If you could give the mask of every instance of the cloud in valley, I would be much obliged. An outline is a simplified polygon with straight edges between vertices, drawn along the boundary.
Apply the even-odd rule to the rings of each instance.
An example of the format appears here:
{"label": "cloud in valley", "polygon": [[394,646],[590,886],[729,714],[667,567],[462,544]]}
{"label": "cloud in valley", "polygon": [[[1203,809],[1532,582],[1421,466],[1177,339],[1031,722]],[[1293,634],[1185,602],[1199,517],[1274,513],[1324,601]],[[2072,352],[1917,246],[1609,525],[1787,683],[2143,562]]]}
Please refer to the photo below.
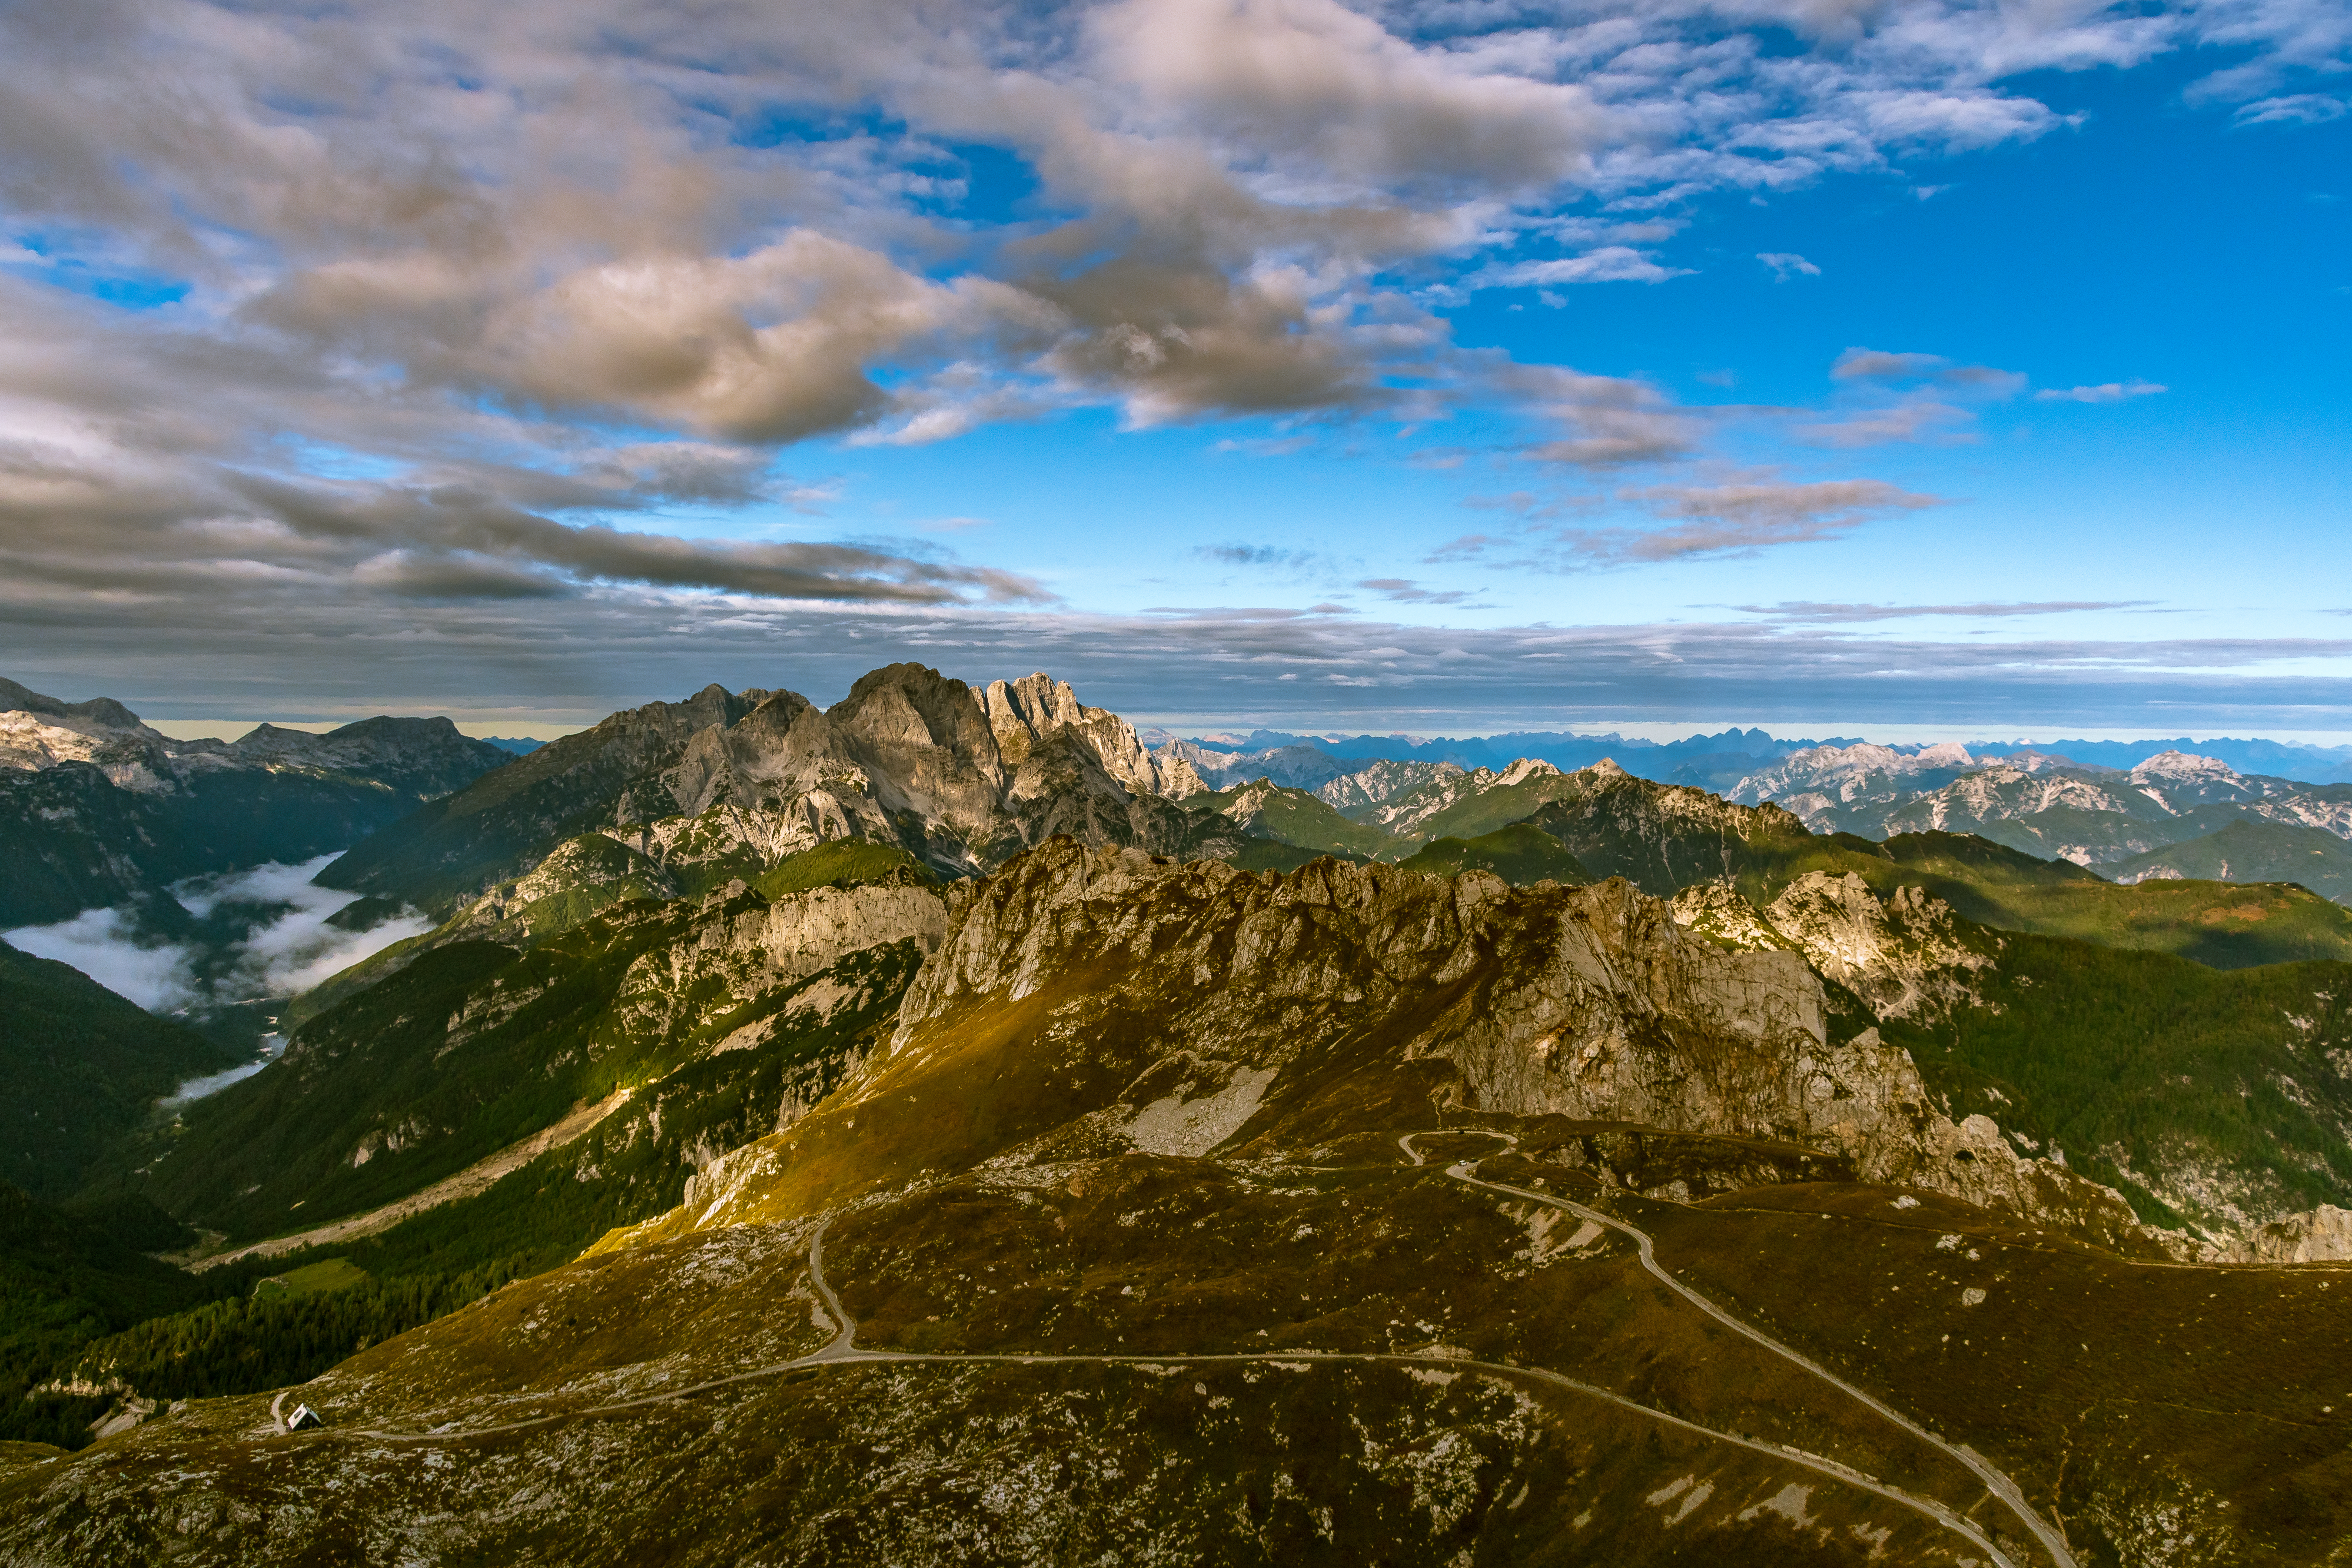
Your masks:
{"label": "cloud in valley", "polygon": [[113,992],[154,1013],[169,1013],[196,1001],[201,994],[190,949],[183,945],[141,940],[134,920],[126,911],[109,909],[86,910],[68,921],[0,932],[0,938],[21,952],[68,964]]}
{"label": "cloud in valley", "polygon": [[174,890],[181,904],[201,919],[224,905],[261,905],[272,912],[235,944],[235,964],[225,985],[255,995],[296,994],[396,942],[429,931],[434,922],[413,910],[358,932],[330,925],[330,918],[358,900],[358,895],[313,886],[310,880],[336,858],[331,853],[299,864],[268,863],[223,877],[203,879]]}
{"label": "cloud in valley", "polygon": [[204,920],[226,908],[256,907],[218,963],[189,942],[163,941],[142,931],[138,919],[128,910],[87,910],[68,921],[0,933],[9,944],[26,952],[64,963],[151,1012],[166,1013],[300,992],[397,942],[430,930],[432,921],[411,910],[360,932],[331,926],[329,918],[359,900],[357,894],[312,887],[310,879],[335,858],[329,854],[299,865],[270,864],[179,886],[173,895],[189,912]]}

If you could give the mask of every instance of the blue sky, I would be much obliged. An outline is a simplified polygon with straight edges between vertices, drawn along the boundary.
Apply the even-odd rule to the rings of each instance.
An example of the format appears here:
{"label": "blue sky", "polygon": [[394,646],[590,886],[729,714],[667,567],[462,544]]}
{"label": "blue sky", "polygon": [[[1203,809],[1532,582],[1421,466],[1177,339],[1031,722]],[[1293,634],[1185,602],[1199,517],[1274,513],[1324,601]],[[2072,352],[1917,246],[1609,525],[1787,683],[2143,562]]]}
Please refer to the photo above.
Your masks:
{"label": "blue sky", "polygon": [[1338,5],[1329,0],[1122,0],[1111,5],[931,11],[521,5],[485,29],[454,5],[250,13],[150,0],[100,38],[11,16],[0,79],[26,131],[0,168],[0,657],[27,685],[174,718],[448,710],[489,728],[550,730],[715,679],[837,697],[864,668],[911,657],[976,680],[1046,667],[1125,713],[1176,723],[1437,730],[1741,723],[1886,736],[2230,731],[2352,738],[2352,584],[2344,541],[2352,443],[2352,26],[2338,5],[1997,7],[1913,0],[1868,5]]}

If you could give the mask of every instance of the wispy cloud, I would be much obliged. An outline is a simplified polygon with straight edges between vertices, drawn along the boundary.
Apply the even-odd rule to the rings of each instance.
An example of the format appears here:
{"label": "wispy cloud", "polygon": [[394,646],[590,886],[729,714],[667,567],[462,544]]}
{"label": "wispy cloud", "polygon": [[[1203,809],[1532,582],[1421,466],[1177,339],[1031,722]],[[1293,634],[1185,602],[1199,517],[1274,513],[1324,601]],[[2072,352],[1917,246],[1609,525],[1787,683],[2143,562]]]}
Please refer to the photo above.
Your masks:
{"label": "wispy cloud", "polygon": [[1940,498],[1911,492],[1875,479],[1804,482],[1765,481],[1704,486],[1671,485],[1620,489],[1618,500],[1636,504],[1668,524],[1658,528],[1615,528],[1562,531],[1561,539],[1575,554],[1600,564],[1624,564],[1704,557],[1752,555],[1768,547],[1816,541],[1843,533],[1873,520],[1946,504]]}
{"label": "wispy cloud", "polygon": [[1293,455],[1313,447],[1316,437],[1306,433],[1279,437],[1254,438],[1223,438],[1213,444],[1211,450],[1220,453],[1232,453],[1262,458],[1276,458]]}
{"label": "wispy cloud", "polygon": [[2028,379],[2021,373],[1953,362],[1938,354],[1915,352],[1893,352],[1857,347],[1845,350],[1831,367],[1831,379],[1843,390],[1825,417],[1794,425],[1792,435],[1810,444],[1848,450],[1891,443],[1948,444],[1975,440],[1976,407],[2011,398],[2024,389]]}
{"label": "wispy cloud", "polygon": [[1664,267],[1640,250],[1614,245],[1571,257],[1519,262],[1482,270],[1465,279],[1464,288],[1549,288],[1581,284],[1624,281],[1655,283],[1687,275],[1691,269]]}
{"label": "wispy cloud", "polygon": [[1433,590],[1423,587],[1412,580],[1387,578],[1360,580],[1356,585],[1391,602],[1436,605],[1454,605],[1462,604],[1475,596],[1473,591],[1457,589]]}
{"label": "wispy cloud", "polygon": [[2349,107],[2344,98],[2320,94],[2294,94],[2268,98],[2240,106],[2233,117],[2233,123],[2240,127],[2264,125],[2307,125],[2326,123],[2344,116]]}
{"label": "wispy cloud", "polygon": [[1831,367],[1832,379],[1843,382],[1924,383],[1988,396],[2008,395],[2022,388],[2025,379],[2021,374],[1982,365],[1955,363],[1941,356],[1921,353],[1898,353],[1852,347],[1843,353]]}
{"label": "wispy cloud", "polygon": [[[1843,722],[2148,725],[2148,733],[2179,733],[2183,726],[2309,729],[2312,713],[2352,710],[2352,683],[2328,670],[2352,658],[2352,637],[1901,637],[1769,619],[1607,623],[1604,603],[1542,623],[1473,627],[1390,623],[1339,605],[1161,607],[1142,615],[861,605],[805,606],[679,595],[646,603],[614,595],[558,604],[521,600],[480,609],[425,605],[401,625],[335,625],[321,612],[298,610],[292,626],[225,610],[128,628],[52,622],[40,663],[75,671],[70,690],[236,711],[266,711],[284,693],[288,647],[339,647],[345,652],[304,672],[305,697],[344,711],[380,711],[383,669],[394,669],[418,711],[449,702],[533,710],[551,721],[592,722],[616,707],[691,692],[714,679],[732,688],[787,684],[823,702],[837,700],[868,668],[911,658],[979,682],[1043,667],[1131,719],[1197,714],[1218,722],[1318,728],[1337,722],[1440,732],[1742,714],[1762,721],[1797,714]],[[1340,706],[1308,691],[1325,671],[1370,678],[1388,683]],[[201,664],[158,656],[199,637],[208,654]],[[1524,556],[1528,541],[1504,539],[1495,558]]]}
{"label": "wispy cloud", "polygon": [[1794,623],[1817,625],[1877,622],[1915,617],[1999,618],[2057,615],[2145,607],[2156,601],[2118,601],[1982,602],[1970,604],[1921,605],[1886,605],[1784,602],[1773,605],[1734,605],[1728,608]]}
{"label": "wispy cloud", "polygon": [[2081,385],[2066,389],[2042,389],[2033,394],[2036,401],[2068,401],[2085,404],[2105,404],[2165,393],[2169,389],[2162,384],[2141,381],[2125,383],[2111,383],[2095,385]]}
{"label": "wispy cloud", "polygon": [[1842,413],[1829,418],[1794,425],[1792,433],[1809,443],[1834,448],[1852,449],[1899,442],[1922,443],[1969,441],[1975,437],[1969,426],[1975,416],[1970,411],[1942,401],[1924,399]]}
{"label": "wispy cloud", "polygon": [[1778,280],[1786,281],[1792,276],[1821,276],[1822,268],[1801,255],[1790,253],[1758,253],[1757,259],[1773,271]]}
{"label": "wispy cloud", "polygon": [[1320,569],[1327,563],[1321,552],[1299,548],[1235,542],[1196,547],[1192,552],[1197,558],[1224,566],[1273,569],[1301,574]]}

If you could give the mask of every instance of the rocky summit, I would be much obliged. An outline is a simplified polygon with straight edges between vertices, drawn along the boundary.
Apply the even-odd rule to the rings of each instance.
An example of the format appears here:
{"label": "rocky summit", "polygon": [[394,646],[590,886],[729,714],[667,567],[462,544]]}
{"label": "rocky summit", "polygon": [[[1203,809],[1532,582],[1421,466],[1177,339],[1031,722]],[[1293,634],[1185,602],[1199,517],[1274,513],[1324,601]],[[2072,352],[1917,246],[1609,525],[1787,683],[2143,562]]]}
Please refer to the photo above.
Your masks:
{"label": "rocky summit", "polygon": [[[1616,767],[1465,767],[1158,744],[1045,675],[973,685],[898,664],[823,709],[788,691],[720,689],[632,710],[436,795],[361,841],[323,879],[426,911],[429,928],[284,1002],[274,1064],[80,1153],[77,1183],[7,1211],[12,1300],[26,1308],[0,1464],[0,1556],[13,1563],[1288,1563],[2328,1564],[2352,1533],[2352,944],[2339,907],[2298,887],[2154,875],[2130,884],[1943,825],[1872,837]],[[1884,757],[1789,760],[1816,790],[1894,775]],[[116,1058],[194,1049],[106,1015]],[[1903,777],[1942,790],[1973,760],[1922,756]],[[2169,762],[2157,788],[2239,787]]]}
{"label": "rocky summit", "polygon": [[275,860],[295,862],[341,849],[507,763],[508,752],[460,735],[449,720],[378,717],[316,735],[262,724],[235,742],[172,740],[110,698],[68,704],[0,679],[0,928],[65,920],[88,908],[157,898],[173,880]]}

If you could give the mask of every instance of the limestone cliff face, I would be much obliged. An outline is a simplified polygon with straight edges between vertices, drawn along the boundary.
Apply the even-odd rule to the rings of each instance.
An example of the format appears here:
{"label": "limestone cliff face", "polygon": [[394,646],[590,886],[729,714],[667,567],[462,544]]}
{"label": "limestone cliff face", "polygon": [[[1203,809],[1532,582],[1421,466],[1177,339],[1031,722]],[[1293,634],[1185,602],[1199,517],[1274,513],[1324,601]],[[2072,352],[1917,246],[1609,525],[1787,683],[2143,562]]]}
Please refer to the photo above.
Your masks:
{"label": "limestone cliff face", "polygon": [[980,871],[1055,833],[1095,844],[1134,844],[1162,854],[1187,850],[1201,828],[1171,803],[1199,785],[1188,764],[1155,759],[1118,715],[1079,703],[1070,687],[1041,673],[976,689],[916,665],[896,665],[869,673],[834,708],[823,710],[791,692],[773,693],[740,719],[696,732],[653,787],[632,788],[626,805],[636,847],[663,862],[709,858],[749,849],[769,859],[848,836],[898,845],[944,870]]}
{"label": "limestone cliff face", "polygon": [[2352,1260],[2352,1210],[2323,1204],[2314,1209],[2261,1227],[2232,1259],[2265,1263],[2289,1263]]}
{"label": "limestone cliff face", "polygon": [[[923,887],[867,885],[846,889],[821,888],[769,902],[745,898],[741,883],[732,883],[704,897],[699,917],[678,941],[649,950],[632,962],[612,1008],[617,1027],[642,1038],[669,1038],[744,1004],[752,1004],[836,965],[853,953],[909,941],[925,955],[935,950],[947,929],[947,904],[938,892]],[[749,1026],[757,1032],[717,1044],[715,1052],[742,1048],[765,1037],[771,1019]]]}
{"label": "limestone cliff face", "polygon": [[1670,906],[1618,879],[1586,888],[1511,888],[1486,872],[1448,879],[1323,860],[1285,878],[1054,842],[960,893],[945,940],[907,994],[893,1047],[893,1060],[952,1047],[956,1020],[981,1006],[1068,994],[1068,1029],[1088,1029],[1085,994],[1118,993],[1122,1031],[1142,1011],[1149,1037],[1120,1040],[1143,1082],[1158,1064],[1186,1063],[1202,1100],[1248,1078],[1255,1130],[1278,1123],[1343,1059],[1444,1065],[1454,1100],[1469,1109],[1795,1141],[1848,1157],[1864,1179],[1915,1184],[2074,1224],[2131,1231],[2130,1213],[2118,1197],[2055,1166],[2018,1160],[1983,1117],[1956,1125],[1937,1113],[1909,1058],[1868,1029],[1848,1040],[1831,1037],[1822,984],[1793,944],[1747,949],[1685,929]]}
{"label": "limestone cliff face", "polygon": [[1993,966],[1993,959],[1963,941],[1949,907],[1916,886],[1902,886],[1883,901],[1853,872],[1839,879],[1813,870],[1793,881],[1764,913],[1777,934],[1797,945],[1820,973],[1863,996],[1883,1020],[1947,1014],[1955,1006],[1981,1003],[1971,979]]}
{"label": "limestone cliff face", "polygon": [[1071,731],[1086,741],[1108,775],[1134,793],[1179,798],[1204,788],[1190,762],[1180,755],[1158,755],[1144,747],[1131,724],[1109,710],[1080,704],[1071,686],[1038,671],[1011,682],[994,680],[978,693],[1005,763],[1017,767],[1034,749],[1057,731]]}
{"label": "limestone cliff face", "polygon": [[[866,885],[845,889],[822,888],[773,900],[765,910],[746,912],[720,925],[705,925],[698,934],[698,945],[708,950],[759,953],[779,981],[793,980],[829,968],[848,953],[910,940],[927,955],[936,950],[947,931],[947,902],[938,892],[924,887]],[[722,906],[732,889],[709,894],[705,904]]]}

